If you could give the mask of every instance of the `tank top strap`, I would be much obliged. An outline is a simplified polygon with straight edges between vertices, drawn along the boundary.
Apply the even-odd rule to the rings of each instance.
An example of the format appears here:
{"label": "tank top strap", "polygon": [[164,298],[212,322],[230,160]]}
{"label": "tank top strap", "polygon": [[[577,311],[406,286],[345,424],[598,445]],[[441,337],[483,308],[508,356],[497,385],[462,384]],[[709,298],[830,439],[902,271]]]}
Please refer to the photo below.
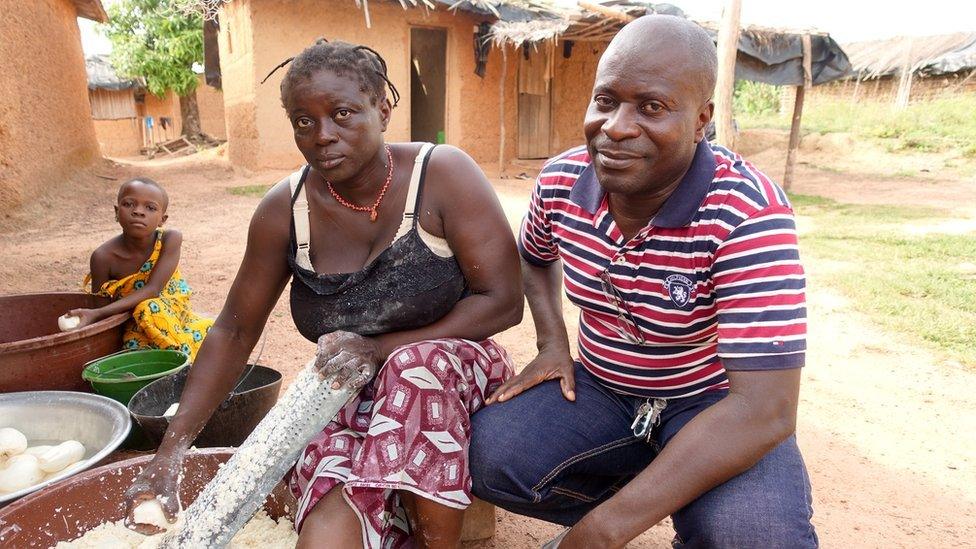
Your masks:
{"label": "tank top strap", "polygon": [[311,263],[309,251],[310,247],[310,232],[309,209],[304,183],[309,169],[307,165],[290,175],[289,181],[296,241],[296,263],[301,267],[310,271],[314,270]]}
{"label": "tank top strap", "polygon": [[418,214],[422,193],[422,186],[427,164],[431,153],[435,145],[428,143],[424,143],[421,147],[416,157],[411,176],[403,214],[403,218],[396,234],[393,240],[394,242],[410,231],[417,223]]}

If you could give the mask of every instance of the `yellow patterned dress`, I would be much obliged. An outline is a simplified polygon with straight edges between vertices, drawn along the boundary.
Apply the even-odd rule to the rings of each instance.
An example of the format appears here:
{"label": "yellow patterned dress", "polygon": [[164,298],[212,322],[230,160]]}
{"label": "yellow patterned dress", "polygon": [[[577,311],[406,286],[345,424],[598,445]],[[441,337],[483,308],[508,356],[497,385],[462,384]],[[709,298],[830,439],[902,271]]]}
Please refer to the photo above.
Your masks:
{"label": "yellow patterned dress", "polygon": [[[132,312],[132,317],[126,324],[122,342],[122,349],[175,349],[186,353],[193,360],[205,336],[213,324],[213,320],[193,314],[190,305],[191,289],[177,269],[158,296],[140,302]],[[142,288],[148,280],[162,250],[162,230],[159,229],[152,254],[137,272],[118,280],[109,280],[102,285],[96,294],[116,300]],[[86,287],[90,281],[90,274],[85,281]]]}

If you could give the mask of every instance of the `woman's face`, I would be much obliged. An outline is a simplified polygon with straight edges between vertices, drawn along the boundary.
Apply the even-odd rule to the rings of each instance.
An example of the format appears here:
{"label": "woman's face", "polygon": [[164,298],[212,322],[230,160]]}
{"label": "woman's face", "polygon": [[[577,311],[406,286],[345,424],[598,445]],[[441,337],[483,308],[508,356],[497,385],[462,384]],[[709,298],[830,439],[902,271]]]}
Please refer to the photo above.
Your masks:
{"label": "woman's face", "polygon": [[362,90],[359,79],[353,76],[339,75],[332,71],[323,69],[315,72],[310,77],[296,81],[290,87],[284,105],[293,128],[296,145],[308,163],[327,181],[340,182],[351,179],[375,158],[383,143],[382,135],[387,127],[392,107],[386,99],[374,103],[368,93]]}

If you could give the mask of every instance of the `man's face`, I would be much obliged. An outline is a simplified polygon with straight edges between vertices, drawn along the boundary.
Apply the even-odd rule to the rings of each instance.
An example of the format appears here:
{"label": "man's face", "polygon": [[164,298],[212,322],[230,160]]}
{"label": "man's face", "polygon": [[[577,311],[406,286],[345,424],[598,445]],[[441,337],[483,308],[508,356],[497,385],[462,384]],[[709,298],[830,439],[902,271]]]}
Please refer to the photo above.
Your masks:
{"label": "man's face", "polygon": [[682,63],[687,53],[662,41],[651,38],[642,44],[613,44],[601,60],[597,71],[592,97],[584,121],[584,130],[588,148],[599,182],[607,192],[625,194],[653,193],[667,187],[686,172],[693,158],[696,144],[703,139],[705,127],[711,118],[712,104],[708,98],[712,90],[701,90],[703,80],[697,72],[698,63]]}

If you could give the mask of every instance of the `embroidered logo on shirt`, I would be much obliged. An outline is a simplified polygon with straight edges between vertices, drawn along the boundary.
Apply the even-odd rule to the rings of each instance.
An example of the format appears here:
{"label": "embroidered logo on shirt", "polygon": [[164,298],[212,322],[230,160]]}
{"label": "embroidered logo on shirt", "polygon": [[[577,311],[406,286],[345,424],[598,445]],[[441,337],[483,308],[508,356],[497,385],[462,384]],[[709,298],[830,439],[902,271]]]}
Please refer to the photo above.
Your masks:
{"label": "embroidered logo on shirt", "polygon": [[684,307],[690,302],[693,292],[694,284],[687,276],[680,274],[674,274],[667,276],[664,282],[665,289],[666,289],[672,302],[679,307]]}

